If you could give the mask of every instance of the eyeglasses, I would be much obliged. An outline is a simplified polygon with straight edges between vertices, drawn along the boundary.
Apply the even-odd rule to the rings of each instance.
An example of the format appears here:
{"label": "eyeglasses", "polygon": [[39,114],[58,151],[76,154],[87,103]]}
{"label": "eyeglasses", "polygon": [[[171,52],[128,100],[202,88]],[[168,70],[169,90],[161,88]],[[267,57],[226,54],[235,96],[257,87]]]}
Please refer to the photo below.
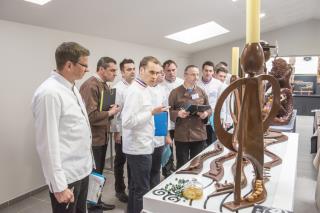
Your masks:
{"label": "eyeglasses", "polygon": [[88,65],[80,63],[81,62],[75,62],[78,64],[87,69],[88,69]]}

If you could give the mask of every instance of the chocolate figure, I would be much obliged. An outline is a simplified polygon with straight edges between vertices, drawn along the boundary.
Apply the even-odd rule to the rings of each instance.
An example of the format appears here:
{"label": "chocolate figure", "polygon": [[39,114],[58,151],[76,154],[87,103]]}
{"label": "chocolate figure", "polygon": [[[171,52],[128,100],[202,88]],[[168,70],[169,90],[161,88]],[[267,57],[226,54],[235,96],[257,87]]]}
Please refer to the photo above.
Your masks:
{"label": "chocolate figure", "polygon": [[291,65],[287,63],[284,59],[280,58],[276,58],[272,63],[272,68],[270,72],[268,73],[277,79],[280,85],[280,109],[278,112],[277,116],[273,119],[272,124],[277,125],[284,125],[288,124],[292,116],[293,112],[293,103],[292,88],[290,84],[290,78],[292,73],[292,69]]}

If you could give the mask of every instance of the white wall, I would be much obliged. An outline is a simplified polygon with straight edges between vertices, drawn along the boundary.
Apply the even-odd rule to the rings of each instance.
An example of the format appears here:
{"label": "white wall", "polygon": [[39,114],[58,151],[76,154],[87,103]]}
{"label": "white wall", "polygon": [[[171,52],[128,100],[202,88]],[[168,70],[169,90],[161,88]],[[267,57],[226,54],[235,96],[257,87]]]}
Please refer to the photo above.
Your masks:
{"label": "white wall", "polygon": [[0,56],[1,60],[0,67],[1,72],[0,85],[0,97],[1,101],[0,120],[0,135],[1,139],[0,148],[0,204],[44,185],[44,180],[35,147],[33,121],[30,106],[32,96],[35,90],[40,84],[44,80],[49,76],[51,70],[55,69],[54,53],[57,46],[64,41],[74,41],[78,42],[89,49],[91,53],[89,64],[91,71],[86,77],[87,78],[95,72],[96,62],[102,56],[109,56],[114,58],[119,61],[126,57],[130,57],[135,60],[137,67],[141,58],[147,55],[153,55],[162,61],[169,58],[175,59],[180,67],[185,67],[189,60],[187,55],[159,49],[139,45],[66,32],[15,23],[0,20]]}
{"label": "white wall", "polygon": [[[279,49],[279,56],[294,55],[320,55],[320,20],[310,20],[273,31],[261,34],[261,39],[266,41],[271,44],[275,44],[276,39],[278,41]],[[195,53],[191,55],[191,62],[195,64],[200,66],[205,60],[211,60],[215,63],[218,63],[220,61],[226,61],[231,68],[231,50],[234,45],[240,47],[240,55],[245,43],[245,39],[241,39],[243,40],[236,41],[202,51]]]}

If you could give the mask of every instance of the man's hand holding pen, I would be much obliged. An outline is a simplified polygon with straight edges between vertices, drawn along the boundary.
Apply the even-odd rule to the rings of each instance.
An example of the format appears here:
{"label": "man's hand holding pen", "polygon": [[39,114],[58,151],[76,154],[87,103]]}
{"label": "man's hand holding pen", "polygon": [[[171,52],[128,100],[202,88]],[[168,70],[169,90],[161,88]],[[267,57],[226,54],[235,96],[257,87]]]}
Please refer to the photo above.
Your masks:
{"label": "man's hand holding pen", "polygon": [[75,202],[74,201],[74,196],[73,192],[74,188],[73,187],[70,189],[68,188],[61,192],[55,192],[54,195],[59,203],[67,203],[67,204]]}

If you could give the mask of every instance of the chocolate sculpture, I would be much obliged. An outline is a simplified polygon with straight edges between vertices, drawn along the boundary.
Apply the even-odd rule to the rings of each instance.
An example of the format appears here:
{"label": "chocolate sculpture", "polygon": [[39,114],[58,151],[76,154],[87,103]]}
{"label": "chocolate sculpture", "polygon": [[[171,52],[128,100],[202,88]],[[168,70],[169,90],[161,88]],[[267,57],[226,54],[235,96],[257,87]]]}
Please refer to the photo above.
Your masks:
{"label": "chocolate sculpture", "polygon": [[180,170],[175,173],[179,174],[199,174],[202,170],[203,166],[203,162],[207,159],[214,156],[221,154],[223,151],[223,146],[218,142],[217,142],[214,147],[216,147],[211,151],[209,151],[200,155],[196,157],[190,162],[189,166],[185,169]]}
{"label": "chocolate sculpture", "polygon": [[293,105],[292,88],[290,84],[290,79],[292,72],[292,68],[284,59],[280,58],[276,58],[272,63],[272,68],[269,74],[275,77],[278,81],[280,85],[280,97],[281,95],[280,104],[280,109],[278,112],[277,116],[273,119],[272,124],[279,125],[284,125],[288,124],[292,116],[293,112]]}
{"label": "chocolate sculpture", "polygon": [[266,168],[271,169],[271,168],[279,165],[282,163],[282,159],[278,156],[267,149],[268,146],[283,142],[288,140],[288,136],[285,135],[280,132],[274,131],[267,131],[267,134],[266,132],[264,138],[264,142],[265,150],[264,148],[265,155],[271,158],[271,161],[264,163],[264,168]]}
{"label": "chocolate sculpture", "polygon": [[[211,166],[213,163],[217,163],[221,164],[221,168],[220,170],[224,171],[222,164],[224,162],[228,160],[233,159],[236,155],[237,154],[233,152],[229,152],[228,154],[221,157],[215,162],[212,162],[210,166],[210,170],[208,173],[203,174],[203,176],[209,177],[214,179],[216,181],[215,186],[215,191],[208,195],[204,203],[204,209],[208,208],[207,207],[207,204],[210,198],[223,194],[230,193],[232,193],[234,189],[234,183],[228,182],[226,181],[223,183],[218,182],[222,179],[224,173],[219,172],[215,174],[210,174],[210,171],[211,173],[213,169]],[[244,188],[247,184],[247,179],[244,172],[244,168],[247,164],[248,166],[248,161],[244,161],[241,168],[242,172],[241,181],[241,188]],[[233,176],[235,176],[236,170],[236,165],[235,163],[232,167],[232,172]]]}
{"label": "chocolate sculpture", "polygon": [[214,181],[218,182],[219,181],[223,178],[224,174],[224,170],[223,163],[227,161],[236,157],[236,153],[234,152],[229,152],[229,153],[218,158],[214,160],[210,163],[210,170],[202,175],[209,178],[210,178]]}
{"label": "chocolate sculpture", "polygon": [[[263,135],[269,126],[271,121],[276,115],[279,109],[280,93],[280,89],[279,84],[275,78],[269,75],[263,74],[263,68],[264,60],[263,49],[259,43],[251,43],[246,45],[242,53],[240,61],[242,70],[250,76],[235,81],[226,88],[219,98],[215,107],[214,118],[215,121],[220,121],[220,114],[222,106],[227,96],[236,89],[244,87],[240,111],[238,115],[238,122],[232,134],[223,129],[221,122],[214,122],[216,134],[221,143],[230,150],[237,153],[237,159],[234,192],[234,201],[223,204],[225,207],[233,211],[260,203],[266,199],[267,193],[264,184],[263,170],[264,166],[264,146]],[[252,163],[255,174],[255,178],[253,182],[253,191],[251,195],[243,198],[241,195],[241,184],[243,157]],[[262,113],[263,104],[260,97],[264,91],[261,89],[262,81],[269,81],[272,86],[273,101],[268,115],[263,120]],[[257,73],[262,75],[255,76]]]}

